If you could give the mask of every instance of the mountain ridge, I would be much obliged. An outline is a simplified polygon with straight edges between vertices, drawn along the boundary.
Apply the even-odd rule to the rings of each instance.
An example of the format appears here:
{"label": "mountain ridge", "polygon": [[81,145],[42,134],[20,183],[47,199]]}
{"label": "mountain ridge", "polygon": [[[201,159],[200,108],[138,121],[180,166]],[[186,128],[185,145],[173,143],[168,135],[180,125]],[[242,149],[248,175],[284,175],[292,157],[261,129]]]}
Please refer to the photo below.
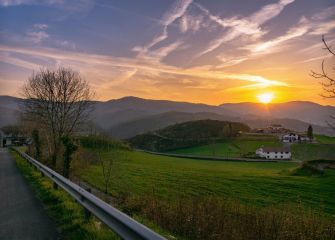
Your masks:
{"label": "mountain ridge", "polygon": [[[323,133],[329,134],[326,121],[331,121],[330,115],[335,116],[335,106],[323,105],[317,103],[306,101],[293,101],[285,103],[262,104],[249,102],[239,103],[226,103],[218,105],[211,105],[200,103],[194,103],[163,100],[152,100],[129,96],[118,99],[112,99],[108,101],[93,101],[94,108],[91,120],[107,132],[117,132],[116,135],[120,135],[117,127],[125,129],[124,126],[129,126],[127,135],[132,134],[129,129],[135,129],[133,133],[138,132],[141,127],[146,130],[153,130],[149,128],[165,127],[168,124],[178,123],[182,121],[201,119],[233,120],[257,126],[257,122],[262,126],[267,122],[281,121],[288,125],[300,130],[299,125],[304,126],[307,124],[312,124]],[[14,113],[19,111],[19,102],[24,99],[10,96],[0,96],[0,106],[5,114],[0,114],[0,127],[10,123],[14,123],[17,119]],[[144,121],[144,125],[138,124]],[[299,123],[291,120],[301,121]]]}

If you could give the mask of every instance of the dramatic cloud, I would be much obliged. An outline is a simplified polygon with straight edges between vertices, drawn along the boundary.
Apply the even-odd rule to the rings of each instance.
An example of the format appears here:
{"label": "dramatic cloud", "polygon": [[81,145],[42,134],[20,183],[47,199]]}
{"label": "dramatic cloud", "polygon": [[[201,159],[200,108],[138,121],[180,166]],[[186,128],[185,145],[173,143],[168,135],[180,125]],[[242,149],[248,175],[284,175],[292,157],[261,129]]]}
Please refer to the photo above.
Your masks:
{"label": "dramatic cloud", "polygon": [[[192,0],[177,0],[172,6],[164,15],[162,18],[161,23],[163,27],[162,32],[162,33],[156,36],[152,39],[150,43],[143,47],[139,46],[134,47],[133,50],[134,51],[138,52],[138,57],[141,58],[146,58],[146,55],[150,49],[151,48],[168,37],[168,33],[167,30],[168,26],[174,22],[174,21],[183,16],[186,11],[188,7],[192,2]],[[175,45],[176,46],[179,44]]]}
{"label": "dramatic cloud", "polygon": [[260,37],[265,34],[265,31],[261,29],[261,25],[272,19],[280,14],[283,10],[285,6],[295,1],[293,0],[282,0],[278,2],[279,3],[266,5],[258,11],[254,13],[249,17],[243,18],[236,18],[238,17],[230,18],[221,18],[218,16],[212,15],[207,9],[202,6],[198,4],[196,5],[205,13],[215,22],[223,28],[223,32],[218,38],[213,40],[208,46],[208,47],[197,55],[198,58],[203,55],[213,51],[218,48],[224,43],[231,41],[241,36],[245,35],[249,35],[256,39]]}
{"label": "dramatic cloud", "polygon": [[12,89],[35,70],[44,67],[68,66],[79,71],[105,99],[130,95],[153,98],[163,98],[212,103],[223,101],[246,101],[264,89],[268,91],[285,91],[287,96],[293,98],[297,87],[307,89],[306,80],[315,87],[314,92],[317,97],[316,86],[317,82],[308,79],[308,72],[319,67],[320,61],[326,54],[322,48],[321,35],[325,35],[330,44],[335,36],[335,6],[328,0],[312,1],[278,0],[250,2],[240,5],[231,1],[201,1],[179,0],[163,2],[139,3],[128,0],[121,1],[65,0],[0,0],[0,11],[4,13],[0,42],[0,94],[11,94],[7,90]]}

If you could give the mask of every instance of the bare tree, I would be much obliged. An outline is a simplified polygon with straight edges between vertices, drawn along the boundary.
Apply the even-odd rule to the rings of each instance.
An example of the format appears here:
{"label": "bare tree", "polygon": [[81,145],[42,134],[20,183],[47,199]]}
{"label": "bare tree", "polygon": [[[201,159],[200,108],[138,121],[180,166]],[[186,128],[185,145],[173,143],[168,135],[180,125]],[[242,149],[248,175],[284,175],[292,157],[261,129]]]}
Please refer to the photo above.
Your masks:
{"label": "bare tree", "polygon": [[[322,86],[324,93],[320,95],[324,97],[327,98],[335,98],[335,75],[334,77],[335,71],[335,67],[332,68],[333,73],[331,75],[326,69],[325,64],[325,60],[323,60],[321,66],[321,72],[319,72],[311,71],[311,76],[317,79],[321,79],[320,83]],[[335,52],[330,45],[326,41],[324,36],[322,36],[322,41],[324,45],[324,49],[333,57],[335,56]],[[328,122],[329,126],[335,129],[335,126],[331,124]],[[335,120],[335,116],[330,116],[331,118]]]}
{"label": "bare tree", "polygon": [[[332,76],[325,68],[325,60],[323,60],[321,66],[321,72],[317,72],[311,71],[311,76],[313,77],[321,80],[320,84],[322,85],[324,92],[325,93],[321,95],[324,97],[329,98],[335,98],[335,76]],[[326,50],[333,56],[335,56],[335,53],[327,43],[324,37],[325,36],[322,36],[322,40],[325,47],[323,48]],[[335,67],[331,70],[335,71]]]}
{"label": "bare tree", "polygon": [[56,70],[42,69],[38,73],[33,73],[24,86],[22,93],[25,99],[22,105],[22,109],[24,113],[24,117],[30,121],[35,121],[48,132],[50,139],[51,158],[52,166],[56,167],[57,158],[60,150],[62,137],[71,136],[78,126],[87,120],[92,104],[93,93],[90,88],[87,81],[83,80],[78,73],[69,68],[61,68]]}
{"label": "bare tree", "polygon": [[98,160],[100,165],[102,169],[103,178],[104,182],[104,190],[105,194],[108,194],[109,187],[111,180],[113,167],[114,161],[114,156],[108,155],[110,156],[102,157],[101,151],[98,151]]}

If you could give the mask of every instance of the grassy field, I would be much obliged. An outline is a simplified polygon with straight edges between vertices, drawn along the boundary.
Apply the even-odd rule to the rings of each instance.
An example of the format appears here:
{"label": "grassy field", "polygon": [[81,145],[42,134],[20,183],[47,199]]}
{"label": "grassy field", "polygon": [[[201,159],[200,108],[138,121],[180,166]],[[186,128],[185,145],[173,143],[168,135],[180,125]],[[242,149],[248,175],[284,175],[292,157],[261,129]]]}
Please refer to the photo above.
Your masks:
{"label": "grassy field", "polygon": [[324,144],[335,144],[335,137],[333,137],[322,135],[314,135],[315,138],[317,142]]}
{"label": "grassy field", "polygon": [[[245,157],[252,156],[253,153],[255,153],[256,149],[262,146],[283,146],[279,139],[272,136],[245,135],[237,138],[219,142],[214,144],[205,145],[186,148],[170,151],[170,153],[183,154],[206,156],[240,157]],[[328,159],[335,160],[335,138],[327,136],[321,135],[316,135],[315,137],[318,143],[305,143],[295,144],[291,145],[293,160],[301,160],[299,161],[322,159]]]}
{"label": "grassy field", "polygon": [[280,146],[282,145],[278,138],[273,136],[261,135],[246,135],[233,139],[229,139],[208,145],[198,146],[170,151],[171,153],[186,154],[194,155],[211,156],[237,157],[241,157],[250,155],[254,154],[257,149],[263,146]]}
{"label": "grassy field", "polygon": [[[217,197],[236,200],[244,204],[260,206],[268,206],[273,205],[277,207],[287,204],[294,205],[300,205],[335,216],[335,170],[326,170],[324,176],[295,176],[289,173],[299,165],[292,163],[257,163],[204,161],[200,160],[184,159],[153,155],[135,151],[122,154],[122,158],[114,159],[112,179],[110,186],[110,193],[118,198],[124,192],[129,192],[136,195],[147,195],[154,194],[155,198],[170,201],[183,197]],[[87,168],[76,173],[85,181],[103,190],[103,180],[101,167],[97,165],[92,165]],[[104,153],[103,158],[110,157],[109,153]]]}
{"label": "grassy field", "polygon": [[304,143],[300,144],[293,144],[291,147],[293,160],[302,160],[304,161],[309,160],[326,159],[331,160],[335,160],[335,144],[325,144],[319,143],[317,144]]}

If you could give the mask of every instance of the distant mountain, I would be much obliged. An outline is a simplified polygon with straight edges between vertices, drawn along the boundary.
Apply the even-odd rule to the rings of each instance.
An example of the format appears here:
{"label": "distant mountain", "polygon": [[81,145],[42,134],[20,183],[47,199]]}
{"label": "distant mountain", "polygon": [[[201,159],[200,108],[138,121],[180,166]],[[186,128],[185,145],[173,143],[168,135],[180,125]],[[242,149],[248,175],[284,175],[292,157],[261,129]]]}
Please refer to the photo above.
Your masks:
{"label": "distant mountain", "polygon": [[234,118],[232,117],[226,116],[215,113],[205,112],[190,113],[184,112],[166,112],[147,116],[126,122],[113,126],[110,130],[111,135],[118,138],[129,138],[139,134],[157,130],[173,124],[180,123],[188,121],[201,120],[209,119],[216,120],[230,120]]}
{"label": "distant mountain", "polygon": [[14,97],[8,96],[0,96],[0,127],[12,124],[14,124],[17,122],[19,113],[19,104],[21,100],[22,99]]}
{"label": "distant mountain", "polygon": [[[245,123],[253,127],[261,127],[268,126],[269,122],[282,124],[285,127],[293,130],[304,131],[309,124],[313,124],[315,132],[331,135],[334,135],[333,131],[328,127],[326,121],[331,121],[330,115],[335,116],[335,106],[324,106],[310,102],[301,102],[297,101],[293,102],[266,105],[255,103],[228,103],[217,106],[202,104],[161,100],[155,100],[143,99],[135,97],[125,97],[123,98],[104,102],[94,101],[94,110],[92,116],[92,121],[96,123],[99,127],[117,137],[125,138],[149,131],[153,131],[175,123],[179,123],[187,121],[204,119],[225,120],[241,122]],[[16,123],[19,111],[19,104],[22,99],[8,96],[0,96],[0,127],[6,125]]]}
{"label": "distant mountain", "polygon": [[317,125],[323,126],[327,126],[327,121],[331,121],[330,115],[335,116],[335,106],[323,106],[315,103],[303,101],[294,101],[292,102],[282,103],[263,105],[265,104],[251,103],[230,103],[219,105],[224,110],[231,111],[243,118],[249,119],[262,117],[271,118],[277,118],[294,119],[306,122]]}
{"label": "distant mountain", "polygon": [[139,120],[148,116],[162,113],[171,112],[197,113],[206,112],[221,114],[223,114],[226,116],[235,116],[236,114],[227,110],[223,111],[220,107],[203,104],[199,104],[183,102],[178,102],[163,100],[153,100],[143,99],[135,97],[125,97],[120,99],[112,100],[105,102],[96,102],[93,116],[95,117],[92,119],[105,129],[116,128],[114,127],[118,125],[130,121]]}

